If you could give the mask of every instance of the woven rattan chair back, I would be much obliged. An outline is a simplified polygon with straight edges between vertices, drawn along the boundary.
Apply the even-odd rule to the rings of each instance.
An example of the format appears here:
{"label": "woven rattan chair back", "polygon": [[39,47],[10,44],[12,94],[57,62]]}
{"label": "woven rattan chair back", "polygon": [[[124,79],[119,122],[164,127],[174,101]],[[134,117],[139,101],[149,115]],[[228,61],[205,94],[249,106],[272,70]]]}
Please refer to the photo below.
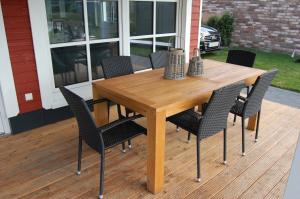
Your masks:
{"label": "woven rattan chair back", "polygon": [[236,98],[239,94],[244,85],[243,83],[236,83],[238,84],[233,84],[219,89],[214,91],[203,114],[202,120],[200,121],[199,132],[199,137],[207,137],[220,131],[222,131],[227,128],[227,120],[229,112],[231,108],[234,104]]}
{"label": "woven rattan chair back", "polygon": [[95,122],[92,117],[91,113],[85,101],[80,97],[67,89],[63,87],[59,88],[70,107],[70,108],[74,115],[77,121],[79,130],[79,134],[86,143],[92,148],[101,153],[104,151],[104,147],[103,140],[102,136],[98,132]]}
{"label": "woven rattan chair back", "polygon": [[158,51],[156,52],[151,54],[150,57],[151,63],[152,65],[152,69],[157,69],[162,68],[168,65],[169,63],[169,55],[168,51]]}
{"label": "woven rattan chair back", "polygon": [[107,79],[120,76],[132,74],[134,73],[132,64],[130,56],[115,56],[117,57],[113,57],[107,58],[102,60],[102,66],[105,80],[106,79]]}
{"label": "woven rattan chair back", "polygon": [[253,67],[255,60],[256,54],[252,52],[241,50],[229,50],[226,63],[227,62],[228,63],[239,65],[240,65],[248,67]]}
{"label": "woven rattan chair back", "polygon": [[258,77],[253,87],[250,92],[244,107],[243,111],[243,115],[244,117],[248,117],[253,115],[260,111],[261,107],[262,101],[267,90],[278,71],[278,70],[275,69],[267,72]]}

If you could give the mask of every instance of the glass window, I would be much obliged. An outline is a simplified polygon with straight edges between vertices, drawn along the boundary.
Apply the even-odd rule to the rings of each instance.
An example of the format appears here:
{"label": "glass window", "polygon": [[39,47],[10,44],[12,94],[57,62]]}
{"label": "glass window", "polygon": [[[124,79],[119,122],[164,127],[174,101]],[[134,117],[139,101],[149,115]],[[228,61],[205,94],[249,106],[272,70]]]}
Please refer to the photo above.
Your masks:
{"label": "glass window", "polygon": [[92,74],[93,80],[103,78],[103,73],[101,63],[102,59],[113,56],[119,56],[119,42],[110,42],[112,43],[107,43],[91,44],[90,46],[91,58]]}
{"label": "glass window", "polygon": [[157,34],[170,33],[175,33],[176,31],[176,2],[157,2],[156,9],[156,32]]}
{"label": "glass window", "polygon": [[153,39],[151,38],[147,39],[141,39],[131,40],[130,43],[130,50],[131,54],[136,55],[142,56],[144,57],[148,57],[153,51]]}
{"label": "glass window", "polygon": [[88,81],[88,69],[87,64],[86,47],[87,46],[83,45],[81,46],[77,46],[57,48],[51,49],[52,60],[54,77],[55,81],[55,87],[57,87],[69,85]]}
{"label": "glass window", "polygon": [[85,31],[83,15],[83,0],[46,0],[46,7],[48,23],[48,29],[50,42],[51,44],[62,43],[70,42],[81,41],[85,40]]}
{"label": "glass window", "polygon": [[160,37],[156,38],[156,51],[168,50],[169,48],[174,47],[175,47],[175,36],[170,36],[172,37]]}
{"label": "glass window", "polygon": [[88,10],[89,32],[90,39],[102,39],[115,38],[119,37],[118,26],[118,1],[116,0],[88,0],[87,3]]}
{"label": "glass window", "polygon": [[139,1],[131,1],[130,4],[130,34],[131,36],[148,35],[152,35],[153,33],[153,2]]}

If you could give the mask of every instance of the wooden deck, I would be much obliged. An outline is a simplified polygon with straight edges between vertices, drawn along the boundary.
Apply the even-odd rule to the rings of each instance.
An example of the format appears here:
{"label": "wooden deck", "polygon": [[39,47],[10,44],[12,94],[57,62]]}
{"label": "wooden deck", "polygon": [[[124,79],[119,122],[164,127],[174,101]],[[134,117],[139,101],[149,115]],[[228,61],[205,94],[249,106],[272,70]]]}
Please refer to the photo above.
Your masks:
{"label": "wooden deck", "polygon": [[[177,132],[172,124],[168,123],[166,141],[165,183],[163,192],[154,196],[146,191],[146,139],[143,135],[133,141],[133,149],[124,154],[120,151],[120,147],[107,151],[105,181],[105,198],[127,199],[175,198],[185,198],[189,199],[208,198],[282,198],[284,190],[288,177],[300,127],[300,110],[270,102],[264,101],[262,113],[259,143],[254,143],[254,132],[248,132],[246,138],[246,157],[241,157],[241,130],[240,121],[237,122],[236,126],[232,126],[232,116],[230,116],[228,126],[228,165],[222,165],[222,133],[206,139],[201,143],[202,179],[200,183],[195,182],[196,172],[196,153],[195,138],[189,145],[185,142],[187,135],[183,130]],[[99,179],[98,155],[90,149],[84,145],[82,171],[81,176],[76,176],[77,128],[74,118],[14,136],[0,137],[0,198],[4,199],[21,197],[30,199],[37,198],[97,198]],[[141,118],[140,123],[144,124],[145,120]]]}

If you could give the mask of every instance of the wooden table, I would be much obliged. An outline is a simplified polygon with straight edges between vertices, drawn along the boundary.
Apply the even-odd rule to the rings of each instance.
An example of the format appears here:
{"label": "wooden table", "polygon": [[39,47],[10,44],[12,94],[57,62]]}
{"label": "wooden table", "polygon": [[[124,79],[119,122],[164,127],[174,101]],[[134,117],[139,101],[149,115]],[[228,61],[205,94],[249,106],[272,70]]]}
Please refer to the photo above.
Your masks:
{"label": "wooden table", "polygon": [[[210,60],[204,60],[204,75],[201,77],[187,77],[183,80],[167,80],[163,79],[163,69],[155,70],[131,75],[123,76],[93,83],[93,91],[94,99],[106,98],[131,109],[147,117],[147,187],[150,192],[155,193],[162,191],[164,180],[164,164],[165,134],[166,118],[173,115],[198,105],[208,100],[214,90],[219,88],[239,81],[243,81],[248,85],[253,84],[258,76],[265,72],[262,70],[234,65]],[[94,109],[96,122],[99,126],[108,123],[108,115],[106,102],[101,104],[95,105]],[[249,118],[248,129],[254,130],[256,121],[256,117]]]}

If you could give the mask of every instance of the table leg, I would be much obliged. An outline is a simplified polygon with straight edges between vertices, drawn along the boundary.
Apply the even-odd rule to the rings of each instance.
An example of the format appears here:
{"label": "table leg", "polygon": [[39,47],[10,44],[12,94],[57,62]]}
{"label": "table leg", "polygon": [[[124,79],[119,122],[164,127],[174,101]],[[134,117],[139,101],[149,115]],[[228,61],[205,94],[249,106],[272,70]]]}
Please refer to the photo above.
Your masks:
{"label": "table leg", "polygon": [[[104,125],[108,123],[109,123],[108,110],[107,106],[107,102],[104,102],[100,103],[94,104],[94,112],[96,124],[100,126]],[[102,97],[97,91],[97,89],[93,87],[93,99],[96,100],[101,99]]]}
{"label": "table leg", "polygon": [[253,131],[255,130],[256,126],[257,118],[257,114],[256,114],[253,116],[249,117],[248,124],[248,125],[247,129]]}
{"label": "table leg", "polygon": [[147,145],[148,149],[147,154],[147,187],[149,191],[155,194],[161,192],[163,187],[164,181],[164,170],[165,136],[166,116],[166,112],[158,112],[152,111],[154,112],[147,113]]}

